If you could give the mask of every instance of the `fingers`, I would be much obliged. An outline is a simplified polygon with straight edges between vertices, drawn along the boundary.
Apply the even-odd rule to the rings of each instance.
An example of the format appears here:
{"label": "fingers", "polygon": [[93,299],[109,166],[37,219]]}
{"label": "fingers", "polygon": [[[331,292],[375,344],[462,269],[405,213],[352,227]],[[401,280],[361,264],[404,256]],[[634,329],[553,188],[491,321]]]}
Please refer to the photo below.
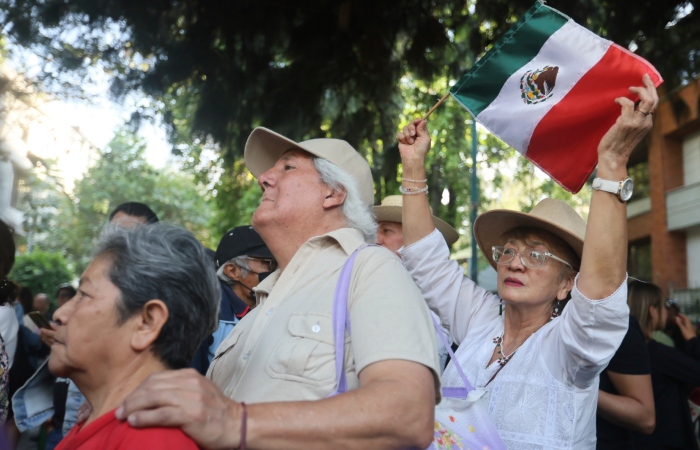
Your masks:
{"label": "fingers", "polygon": [[[183,412],[183,408],[172,407],[162,407],[152,410],[144,410],[129,414],[127,419],[130,425],[137,428],[154,427],[152,426],[165,427],[180,427],[189,422],[188,418]],[[121,417],[117,416],[118,420]]]}
{"label": "fingers", "polygon": [[658,93],[655,86],[653,81],[649,75],[645,74],[643,77],[643,82],[647,91],[651,94],[651,97],[655,104],[655,106],[658,105],[659,100]]}
{"label": "fingers", "polygon": [[621,106],[621,116],[626,117],[630,117],[634,114],[635,110],[635,106],[633,101],[625,97],[620,97],[614,100],[616,103]]}
{"label": "fingers", "polygon": [[648,116],[653,115],[655,111],[659,101],[657,92],[653,82],[648,74],[645,74],[642,79],[644,85],[643,87],[635,86],[629,88],[630,92],[638,96],[640,100],[637,110],[639,114],[644,116],[644,120]]}
{"label": "fingers", "polygon": [[427,124],[427,120],[421,119],[415,119],[414,123],[416,130],[416,135],[422,137],[422,136],[426,136],[428,133]]}
{"label": "fingers", "polygon": [[684,315],[679,313],[676,317],[676,321],[679,325],[686,326],[690,326],[690,321],[688,317]]}
{"label": "fingers", "polygon": [[187,409],[197,405],[210,404],[220,398],[225,398],[219,389],[209,380],[203,377],[192,369],[182,369],[184,370],[160,372],[153,374],[125,399],[121,406],[116,410],[116,417],[121,420],[131,416],[132,414],[146,410],[153,410],[165,408],[174,408],[182,410],[184,415]]}
{"label": "fingers", "polygon": [[427,121],[421,118],[417,118],[403,128],[401,132],[397,133],[397,140],[402,144],[410,145],[414,143],[417,136],[423,136],[427,134]]}

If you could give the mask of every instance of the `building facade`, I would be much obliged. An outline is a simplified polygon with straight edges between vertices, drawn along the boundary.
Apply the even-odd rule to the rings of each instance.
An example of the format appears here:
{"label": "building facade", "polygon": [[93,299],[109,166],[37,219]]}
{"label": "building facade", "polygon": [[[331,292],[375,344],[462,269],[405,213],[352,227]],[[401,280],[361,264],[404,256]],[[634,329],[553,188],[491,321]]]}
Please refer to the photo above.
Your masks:
{"label": "building facade", "polygon": [[645,144],[635,151],[630,161],[629,170],[637,185],[635,199],[628,204],[629,256],[629,275],[658,284],[667,296],[677,298],[684,306],[683,310],[700,319],[700,78],[669,93],[661,93],[662,97],[655,115],[653,128]]}

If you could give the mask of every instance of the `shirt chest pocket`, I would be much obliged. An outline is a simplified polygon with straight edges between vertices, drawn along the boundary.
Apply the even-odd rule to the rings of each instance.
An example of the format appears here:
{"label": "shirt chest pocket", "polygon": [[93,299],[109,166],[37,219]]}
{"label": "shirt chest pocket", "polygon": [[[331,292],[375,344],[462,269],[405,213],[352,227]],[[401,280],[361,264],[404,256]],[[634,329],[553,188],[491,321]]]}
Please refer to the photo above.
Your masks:
{"label": "shirt chest pocket", "polygon": [[299,314],[292,315],[288,323],[287,329],[276,346],[270,357],[267,372],[271,377],[304,383],[315,386],[333,385],[336,381],[335,364],[335,347],[331,317],[317,314]]}

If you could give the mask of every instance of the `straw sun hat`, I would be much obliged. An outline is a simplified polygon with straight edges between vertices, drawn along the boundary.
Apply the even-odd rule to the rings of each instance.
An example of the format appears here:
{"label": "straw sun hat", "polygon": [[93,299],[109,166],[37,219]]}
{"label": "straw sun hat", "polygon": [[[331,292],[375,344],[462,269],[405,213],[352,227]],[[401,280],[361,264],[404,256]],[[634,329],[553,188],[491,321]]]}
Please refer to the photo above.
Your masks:
{"label": "straw sun hat", "polygon": [[[373,209],[377,222],[389,222],[402,223],[402,195],[392,195],[384,198],[379,206],[374,206]],[[433,215],[433,222],[435,226],[444,237],[448,247],[455,243],[459,236],[456,230],[444,221]]]}
{"label": "straw sun hat", "polygon": [[481,250],[492,266],[496,268],[492,253],[492,246],[504,245],[503,235],[513,229],[520,227],[530,227],[547,231],[564,240],[574,251],[580,259],[582,254],[586,227],[586,223],[565,201],[546,198],[539,203],[528,213],[509,210],[492,210],[481,214],[475,222],[474,227],[475,238]]}

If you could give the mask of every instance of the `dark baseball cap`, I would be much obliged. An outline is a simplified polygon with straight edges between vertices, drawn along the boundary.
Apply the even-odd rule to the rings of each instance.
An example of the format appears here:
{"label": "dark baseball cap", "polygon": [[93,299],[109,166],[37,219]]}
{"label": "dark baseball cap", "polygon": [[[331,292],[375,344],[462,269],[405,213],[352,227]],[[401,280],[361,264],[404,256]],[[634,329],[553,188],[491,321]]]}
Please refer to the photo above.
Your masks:
{"label": "dark baseball cap", "polygon": [[245,256],[269,259],[274,257],[258,233],[250,226],[240,226],[232,229],[225,233],[218,245],[214,258],[217,269],[223,264],[236,257],[241,256]]}

